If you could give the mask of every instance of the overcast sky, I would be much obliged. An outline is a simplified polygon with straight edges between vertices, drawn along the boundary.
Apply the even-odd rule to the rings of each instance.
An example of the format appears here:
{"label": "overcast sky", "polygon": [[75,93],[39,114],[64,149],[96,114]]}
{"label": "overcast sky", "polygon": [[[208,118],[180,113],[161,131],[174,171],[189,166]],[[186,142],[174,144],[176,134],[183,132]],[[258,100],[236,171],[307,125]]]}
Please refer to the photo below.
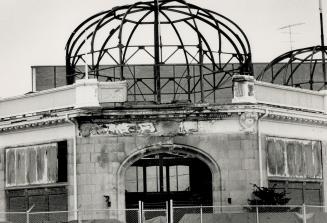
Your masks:
{"label": "overcast sky", "polygon": [[[16,95],[23,94],[31,90],[31,65],[64,65],[65,59],[65,53],[64,49],[66,41],[72,30],[84,20],[97,12],[107,10],[115,6],[137,2],[132,0],[0,0],[0,63],[1,67],[0,80],[0,98]],[[289,35],[278,29],[289,24],[302,23],[306,24],[294,27],[293,32],[293,48],[300,48],[320,44],[319,15],[318,0],[188,0],[188,2],[213,10],[231,19],[241,27],[250,41],[254,62],[267,62],[290,49]],[[324,12],[327,7],[327,0],[323,0]],[[326,13],[324,13],[324,20],[327,25]]]}

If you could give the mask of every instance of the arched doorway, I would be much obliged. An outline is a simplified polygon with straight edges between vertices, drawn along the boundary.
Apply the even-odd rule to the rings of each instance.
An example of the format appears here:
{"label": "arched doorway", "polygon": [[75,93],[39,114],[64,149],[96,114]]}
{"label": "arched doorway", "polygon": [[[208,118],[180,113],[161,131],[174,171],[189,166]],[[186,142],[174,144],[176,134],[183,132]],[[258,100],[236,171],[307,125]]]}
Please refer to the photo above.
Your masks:
{"label": "arched doorway", "polygon": [[124,177],[125,187],[125,208],[136,208],[139,201],[143,201],[145,207],[152,208],[160,208],[165,206],[167,201],[171,199],[174,201],[174,206],[198,206],[202,205],[206,206],[213,205],[213,175],[208,165],[202,157],[194,152],[188,152],[186,148],[174,145],[174,149],[164,146],[159,149],[149,149],[134,157],[126,169]]}

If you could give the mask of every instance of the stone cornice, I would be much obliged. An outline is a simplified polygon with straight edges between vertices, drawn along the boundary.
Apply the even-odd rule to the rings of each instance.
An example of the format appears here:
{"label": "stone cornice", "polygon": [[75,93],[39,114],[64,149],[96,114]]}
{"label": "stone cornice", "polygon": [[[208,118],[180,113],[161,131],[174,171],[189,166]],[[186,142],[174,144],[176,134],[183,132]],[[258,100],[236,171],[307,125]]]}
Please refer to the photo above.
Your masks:
{"label": "stone cornice", "polygon": [[68,122],[66,118],[62,117],[60,118],[46,118],[38,120],[22,120],[19,122],[15,122],[10,124],[0,125],[0,134],[4,132],[15,131],[34,128],[46,127],[53,126],[61,124],[66,123]]}
{"label": "stone cornice", "polygon": [[[243,105],[237,107],[233,106],[226,108],[225,112],[234,112],[238,111],[239,113],[246,112],[256,112],[260,115],[258,116],[266,114],[265,119],[278,121],[285,122],[289,122],[305,124],[312,125],[316,125],[327,126],[327,114],[320,112],[304,110],[297,109],[270,105],[264,104],[256,104],[252,105]],[[224,109],[221,110],[224,111]]]}
{"label": "stone cornice", "polygon": [[86,122],[90,121],[95,122],[132,122],[151,120],[197,120],[201,121],[210,120],[219,120],[224,119],[237,118],[244,113],[257,113],[259,118],[266,113],[265,119],[286,122],[301,123],[309,125],[316,125],[327,126],[327,115],[321,112],[297,109],[279,106],[274,106],[267,104],[237,104],[215,105],[202,104],[200,105],[190,105],[162,108],[128,108],[117,108],[88,110],[76,109],[63,109],[37,113],[20,116],[15,116],[0,120],[0,132],[15,131],[24,129],[58,125],[67,122],[67,118],[75,118],[82,122]]}

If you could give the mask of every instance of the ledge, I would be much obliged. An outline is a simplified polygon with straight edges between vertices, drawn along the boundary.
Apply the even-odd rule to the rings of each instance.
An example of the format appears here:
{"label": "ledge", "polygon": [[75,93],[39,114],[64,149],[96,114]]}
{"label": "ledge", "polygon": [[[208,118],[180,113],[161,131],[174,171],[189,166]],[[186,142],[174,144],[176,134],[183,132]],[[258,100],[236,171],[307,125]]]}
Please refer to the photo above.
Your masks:
{"label": "ledge", "polygon": [[14,97],[7,98],[0,100],[0,118],[3,118],[15,116],[20,116],[45,111],[67,108],[79,108],[84,109],[96,107],[97,108],[101,108],[101,104],[106,103],[110,103],[123,102],[127,100],[127,84],[125,81],[117,82],[99,82],[94,79],[90,79],[86,80],[79,80],[75,84],[42,91]]}
{"label": "ledge", "polygon": [[291,108],[299,109],[303,109],[313,111],[317,111],[327,113],[327,90],[317,91],[297,88],[289,86],[285,86],[258,81],[255,81],[252,76],[244,76],[236,75],[233,78],[233,97],[232,104],[251,103],[261,103],[280,106]]}
{"label": "ledge", "polygon": [[323,91],[316,91],[304,89],[295,88],[295,87],[284,86],[273,84],[255,81],[255,95],[257,102],[275,105],[284,106],[301,109],[306,109],[314,111],[321,111],[326,112],[325,95],[327,94]]}

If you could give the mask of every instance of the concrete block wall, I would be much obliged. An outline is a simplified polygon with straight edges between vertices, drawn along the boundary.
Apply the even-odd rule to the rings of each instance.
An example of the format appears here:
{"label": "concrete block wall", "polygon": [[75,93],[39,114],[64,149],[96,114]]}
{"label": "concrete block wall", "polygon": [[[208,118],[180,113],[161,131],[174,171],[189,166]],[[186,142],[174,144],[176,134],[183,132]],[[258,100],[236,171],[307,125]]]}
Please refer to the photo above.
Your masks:
{"label": "concrete block wall", "polygon": [[[107,206],[104,195],[110,195],[112,206],[116,205],[113,199],[116,189],[116,178],[115,174],[123,156],[119,159],[119,154],[123,148],[119,142],[118,144],[116,138],[112,137],[93,137],[91,138],[79,138],[77,142],[77,177],[78,205],[80,210],[91,209],[106,209]],[[85,213],[81,215],[87,216],[91,213]],[[88,219],[85,216],[84,219]]]}
{"label": "concrete block wall", "polygon": [[182,139],[182,137],[177,137],[174,143],[182,143],[188,145],[190,145],[203,150],[207,153],[210,154],[220,167],[221,175],[221,190],[222,194],[221,203],[216,205],[228,205],[227,199],[232,197],[232,204],[236,205],[241,204],[247,204],[247,199],[250,198],[252,191],[252,184],[259,184],[259,168],[257,144],[257,140],[256,135],[243,133],[233,134],[216,134],[197,135],[196,137],[192,136]]}
{"label": "concrete block wall", "polygon": [[215,174],[220,178],[214,182],[213,189],[214,205],[228,205],[227,199],[232,197],[232,204],[247,204],[247,199],[250,198],[252,191],[252,184],[259,184],[259,169],[257,145],[257,139],[256,134],[240,132],[236,133],[206,133],[201,133],[201,128],[199,131],[193,134],[161,136],[155,135],[142,135],[118,136],[102,135],[83,137],[78,137],[77,150],[77,160],[78,204],[81,209],[104,209],[106,206],[104,195],[109,195],[111,199],[111,208],[115,209],[124,207],[125,201],[120,199],[124,198],[125,189],[120,187],[119,182],[118,170],[126,159],[138,151],[153,145],[170,144],[184,145],[190,147],[194,147],[202,151],[213,159],[219,167],[219,172]]}

